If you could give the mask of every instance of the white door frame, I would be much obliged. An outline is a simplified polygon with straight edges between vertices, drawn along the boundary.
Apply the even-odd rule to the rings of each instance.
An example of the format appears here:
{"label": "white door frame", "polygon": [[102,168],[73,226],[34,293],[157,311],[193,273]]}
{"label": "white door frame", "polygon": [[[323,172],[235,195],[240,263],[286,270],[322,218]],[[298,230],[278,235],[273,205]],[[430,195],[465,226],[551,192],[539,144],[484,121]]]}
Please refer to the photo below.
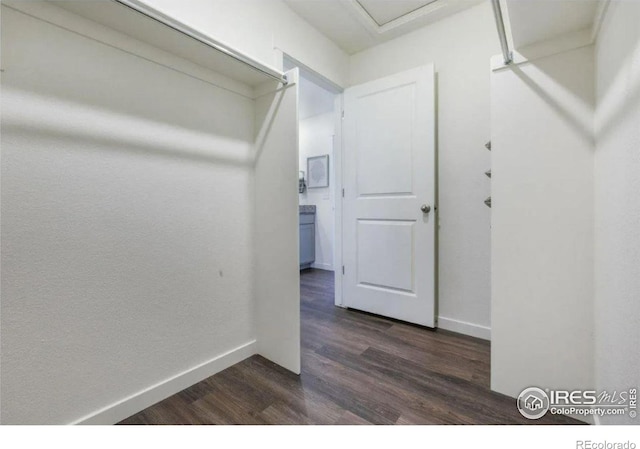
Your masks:
{"label": "white door frame", "polygon": [[299,68],[301,72],[310,75],[311,79],[317,84],[336,95],[334,110],[335,116],[333,146],[333,165],[334,169],[333,180],[334,206],[334,243],[333,254],[334,276],[334,302],[336,306],[343,307],[342,284],[343,268],[342,239],[342,220],[343,200],[342,191],[343,187],[342,164],[343,157],[342,150],[342,142],[343,94],[344,88],[336,84],[320,73],[309,67],[287,53],[279,49],[275,49],[276,61],[280,62],[282,68],[286,60]]}
{"label": "white door frame", "polygon": [[344,307],[343,300],[343,247],[342,243],[343,237],[343,174],[342,166],[343,162],[343,116],[344,107],[343,92],[336,96],[334,109],[335,113],[334,157],[335,187],[334,195],[335,200],[334,221],[334,301],[336,306]]}

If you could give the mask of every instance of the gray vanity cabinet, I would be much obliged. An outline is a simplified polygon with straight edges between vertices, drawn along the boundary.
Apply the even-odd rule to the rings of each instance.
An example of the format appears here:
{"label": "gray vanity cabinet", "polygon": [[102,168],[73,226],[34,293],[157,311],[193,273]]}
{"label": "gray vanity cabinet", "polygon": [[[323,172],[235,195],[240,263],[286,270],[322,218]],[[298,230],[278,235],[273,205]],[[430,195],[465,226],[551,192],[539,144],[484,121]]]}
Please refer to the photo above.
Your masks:
{"label": "gray vanity cabinet", "polygon": [[300,270],[305,269],[310,267],[315,260],[315,206],[300,206],[299,221],[300,255]]}

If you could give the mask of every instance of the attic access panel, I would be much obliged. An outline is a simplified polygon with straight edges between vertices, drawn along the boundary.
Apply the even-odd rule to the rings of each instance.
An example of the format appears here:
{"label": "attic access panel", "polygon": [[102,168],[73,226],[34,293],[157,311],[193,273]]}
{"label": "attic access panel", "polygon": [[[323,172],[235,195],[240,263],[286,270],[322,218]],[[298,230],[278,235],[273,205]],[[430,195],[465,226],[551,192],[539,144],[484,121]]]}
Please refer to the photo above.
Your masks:
{"label": "attic access panel", "polygon": [[428,5],[436,2],[438,0],[398,0],[394,1],[384,0],[356,0],[359,4],[376,23],[379,26],[383,26],[391,22],[416,11]]}

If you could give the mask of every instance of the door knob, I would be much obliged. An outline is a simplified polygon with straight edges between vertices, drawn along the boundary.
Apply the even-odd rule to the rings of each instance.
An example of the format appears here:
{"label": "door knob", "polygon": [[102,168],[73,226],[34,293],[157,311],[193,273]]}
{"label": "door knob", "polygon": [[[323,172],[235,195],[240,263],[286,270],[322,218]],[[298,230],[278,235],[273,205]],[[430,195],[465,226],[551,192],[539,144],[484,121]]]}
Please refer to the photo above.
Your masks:
{"label": "door knob", "polygon": [[429,205],[423,204],[420,208],[423,213],[429,213],[431,211],[431,207]]}

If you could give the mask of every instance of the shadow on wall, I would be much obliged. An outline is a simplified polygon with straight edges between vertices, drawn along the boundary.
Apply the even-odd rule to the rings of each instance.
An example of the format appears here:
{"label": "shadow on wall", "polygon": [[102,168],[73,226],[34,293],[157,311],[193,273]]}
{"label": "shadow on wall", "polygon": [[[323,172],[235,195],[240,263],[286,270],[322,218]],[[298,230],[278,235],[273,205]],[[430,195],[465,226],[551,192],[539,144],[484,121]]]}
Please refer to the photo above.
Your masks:
{"label": "shadow on wall", "polygon": [[[103,50],[97,43],[93,48],[93,55],[105,61],[97,68],[90,57],[78,57],[88,51],[80,46],[76,48],[60,50],[55,54],[61,61],[48,66],[49,72],[45,74],[31,71],[29,65],[32,60],[45,57],[31,48],[16,49],[13,53],[31,53],[29,60],[12,59],[9,52],[3,52],[3,85],[11,85],[14,89],[27,91],[40,96],[44,99],[57,100],[98,110],[102,113],[122,116],[143,118],[150,122],[197,132],[212,133],[234,140],[247,140],[247,123],[240,124],[235,118],[236,114],[249,113],[254,105],[253,99],[137,56],[132,58],[130,54],[119,51],[105,45]],[[78,75],[76,83],[65,82],[65,62],[73,67]],[[126,75],[109,72],[132,66]],[[191,96],[198,97],[198,101],[183,101]],[[135,100],[130,94],[132,87],[136,90]],[[220,105],[224,105],[225,114],[220,114]],[[73,62],[66,61],[71,55],[75,55]],[[41,52],[45,52],[49,47],[43,44]]]}
{"label": "shadow on wall", "polygon": [[[515,65],[508,67],[511,71],[551,108],[582,137],[585,142],[590,145],[594,145],[594,131],[593,124],[594,102],[594,97],[586,98],[577,93],[585,89],[576,89],[574,80],[570,76],[564,77],[561,76],[560,70],[545,70],[545,66],[544,61],[534,61],[533,64],[539,69],[553,79],[560,85],[565,87],[570,96],[560,99],[557,94],[551,95],[541,86],[524,72],[519,66]],[[572,108],[565,104],[569,102],[579,102]],[[577,108],[579,112],[574,112]]]}
{"label": "shadow on wall", "polygon": [[[11,10],[3,11],[2,37],[3,45],[3,104],[17,104],[20,108],[5,108],[12,114],[3,114],[2,128],[44,136],[67,138],[85,141],[87,148],[97,148],[101,143],[119,151],[128,150],[237,165],[245,165],[250,160],[254,134],[254,100],[151,60],[66,30]],[[69,67],[73,67],[74,77],[69,77]],[[114,134],[111,126],[122,131]],[[21,38],[27,33],[31,39]],[[46,71],[39,67],[46,64]],[[175,65],[183,63],[176,59]],[[90,139],[98,144],[91,145]]]}
{"label": "shadow on wall", "polygon": [[285,91],[295,86],[295,83],[290,83],[282,88],[278,82],[269,82],[265,84],[270,87],[269,93],[265,94],[264,103],[269,105],[267,110],[259,110],[256,116],[255,144],[254,153],[251,158],[253,165],[257,164],[265,145],[267,136],[269,136],[284,96]]}
{"label": "shadow on wall", "polygon": [[636,68],[636,75],[629,77],[625,75],[631,72],[635,61],[639,58],[640,52],[640,32],[634,48],[628,47],[628,55],[622,65],[628,68],[627,70],[620,70],[617,76],[613,82],[607,86],[606,90],[601,95],[600,103],[598,107],[597,126],[597,133],[599,141],[607,138],[615,128],[621,125],[626,118],[630,117],[634,108],[638,108],[640,103],[640,68]]}
{"label": "shadow on wall", "polygon": [[[59,142],[67,142],[75,144],[66,146],[65,152],[81,143],[83,152],[108,150],[114,152],[138,154],[142,156],[154,156],[193,162],[242,167],[250,167],[253,163],[252,147],[253,143],[249,136],[229,138],[218,134],[214,131],[197,130],[155,121],[147,118],[108,110],[92,105],[86,105],[36,94],[9,87],[3,85],[3,106],[5,110],[18,111],[11,114],[5,113],[2,118],[2,132],[9,134],[22,134],[45,140],[54,139]],[[52,104],[55,104],[58,114],[50,114]],[[113,128],[121,130],[117,133],[113,132]],[[160,135],[164,136],[162,140],[156,138]],[[21,107],[8,107],[13,104]]]}

